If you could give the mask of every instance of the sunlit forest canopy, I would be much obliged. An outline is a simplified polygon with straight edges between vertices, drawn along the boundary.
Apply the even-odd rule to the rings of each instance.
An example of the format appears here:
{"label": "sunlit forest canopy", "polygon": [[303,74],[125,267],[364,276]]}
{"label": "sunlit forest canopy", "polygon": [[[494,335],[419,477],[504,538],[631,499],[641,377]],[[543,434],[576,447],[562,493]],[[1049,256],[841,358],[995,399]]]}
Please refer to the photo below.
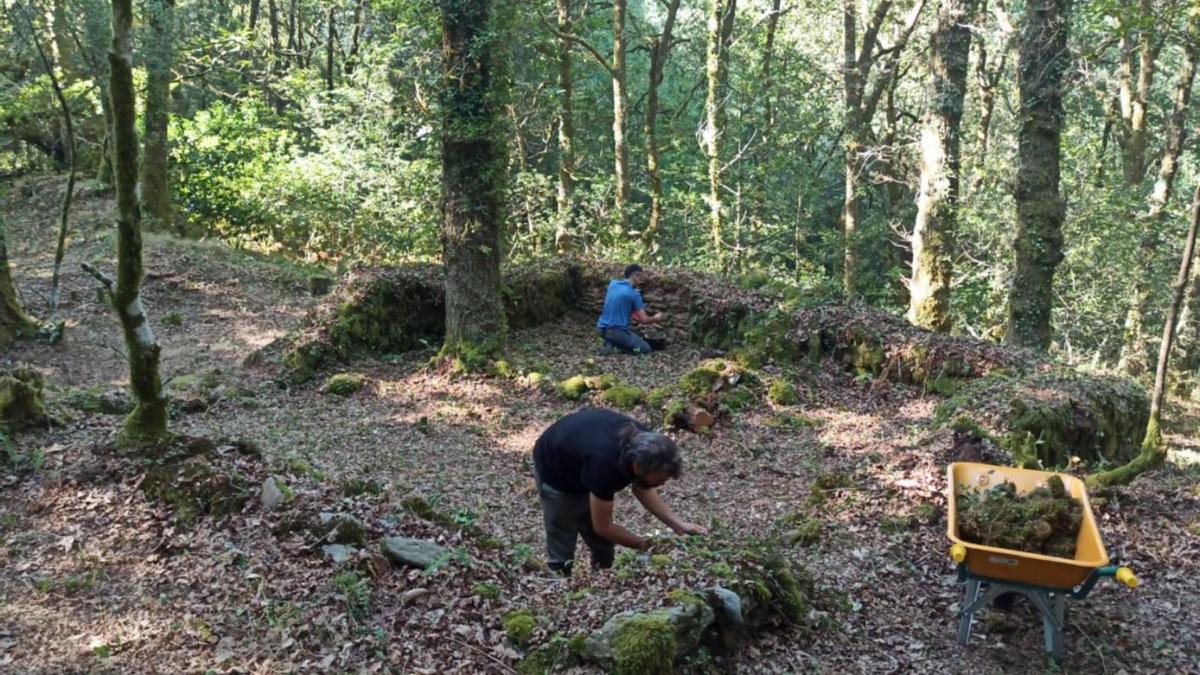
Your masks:
{"label": "sunlit forest canopy", "polygon": [[[717,44],[721,66],[714,120],[707,113],[710,2],[626,0],[622,66],[615,74],[612,2],[538,2],[498,3],[506,88],[499,106],[508,166],[503,252],[508,263],[564,252],[645,260],[769,277],[827,294],[842,290],[847,246],[856,249],[856,297],[900,313],[907,309],[913,230],[920,184],[922,123],[931,107],[930,36],[937,26],[935,4],[742,0],[723,9]],[[438,260],[440,204],[440,29],[435,2],[388,1],[180,2],[173,7],[173,47],[163,58],[147,50],[146,12],[136,15],[134,74],[143,88],[154,60],[169,57],[170,230],[299,259],[342,265]],[[1061,263],[1053,279],[1053,349],[1073,361],[1116,364],[1136,278],[1149,290],[1143,323],[1158,326],[1185,225],[1186,189],[1174,190],[1146,243],[1137,216],[1148,210],[1189,40],[1188,2],[1074,2],[1062,75],[1061,193],[1065,202]],[[969,52],[959,133],[961,170],[950,296],[954,331],[993,338],[1001,333],[1012,275],[1020,102],[1018,63],[1026,2],[969,2]],[[80,170],[97,174],[105,142],[108,5],[97,0],[61,0],[32,8],[32,25],[13,4],[5,21],[0,96],[0,166],[6,174],[65,167],[63,134],[50,86],[30,39],[31,27],[52,53],[76,121]],[[850,16],[857,25],[853,70],[863,75],[864,102],[847,117],[845,30]],[[624,82],[623,174],[614,170],[614,74]],[[853,147],[858,221],[852,242],[845,241],[847,150]],[[1197,157],[1189,137],[1178,158],[1177,186],[1192,184]],[[717,135],[719,223],[713,222],[709,136]],[[877,28],[875,47],[862,50],[863,33]],[[560,178],[565,155],[570,162],[566,200]],[[1187,107],[1183,128],[1194,127],[1195,111]],[[655,176],[647,166],[652,132]]]}

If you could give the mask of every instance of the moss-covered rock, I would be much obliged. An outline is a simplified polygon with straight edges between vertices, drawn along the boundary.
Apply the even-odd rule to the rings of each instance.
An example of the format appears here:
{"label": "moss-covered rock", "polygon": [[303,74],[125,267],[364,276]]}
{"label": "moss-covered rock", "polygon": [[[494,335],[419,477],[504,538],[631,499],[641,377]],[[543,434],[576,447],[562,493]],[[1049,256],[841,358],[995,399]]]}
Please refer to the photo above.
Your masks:
{"label": "moss-covered rock", "polygon": [[321,389],[323,393],[339,396],[349,396],[363,389],[366,383],[366,379],[363,375],[356,373],[338,373],[327,378]]}
{"label": "moss-covered rock", "polygon": [[604,403],[625,410],[631,410],[641,403],[644,397],[644,393],[642,389],[631,385],[619,384],[604,390],[599,396],[599,400]]}
{"label": "moss-covered rock", "polygon": [[556,388],[560,395],[570,400],[578,400],[588,393],[595,391],[605,391],[619,384],[617,377],[607,374],[599,375],[576,375],[559,382]]}
{"label": "moss-covered rock", "polygon": [[48,424],[49,420],[46,409],[44,395],[44,380],[41,374],[32,368],[23,367],[0,373],[0,430],[11,432]]}
{"label": "moss-covered rock", "polygon": [[532,613],[527,610],[518,610],[506,614],[502,619],[502,626],[508,639],[517,646],[524,647],[528,645],[537,627],[537,622]]}
{"label": "moss-covered rock", "polygon": [[1007,376],[995,374],[966,383],[955,395],[942,402],[935,411],[935,422],[945,426],[975,426],[987,435],[993,437],[1015,465],[1051,467],[1067,465],[1075,455],[1086,461],[1104,460],[1111,463],[1124,463],[1137,454],[1149,414],[1149,401],[1144,389],[1131,379],[1115,376],[1083,373],[1056,368],[1028,375]]}
{"label": "moss-covered rock", "polygon": [[66,401],[69,406],[81,412],[110,415],[126,415],[134,409],[134,401],[124,389],[103,385],[96,385],[89,388],[69,388],[66,393]]}

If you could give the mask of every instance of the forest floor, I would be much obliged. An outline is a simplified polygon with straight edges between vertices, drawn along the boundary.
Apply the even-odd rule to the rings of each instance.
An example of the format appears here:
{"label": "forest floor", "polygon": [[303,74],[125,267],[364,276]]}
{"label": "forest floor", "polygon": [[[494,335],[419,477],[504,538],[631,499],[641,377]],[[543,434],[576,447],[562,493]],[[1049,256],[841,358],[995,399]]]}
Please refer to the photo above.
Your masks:
{"label": "forest floor", "polygon": [[[541,515],[529,471],[531,446],[543,427],[580,406],[543,387],[494,378],[456,378],[425,368],[430,351],[363,360],[348,367],[366,377],[366,388],[346,398],[321,393],[318,382],[296,387],[280,385],[272,365],[245,358],[300,324],[310,304],[305,270],[214,245],[147,236],[145,301],[163,350],[164,379],[202,373],[236,393],[172,415],[174,431],[253,442],[263,455],[249,476],[281,475],[296,491],[296,500],[359,516],[373,539],[395,534],[433,538],[457,554],[424,573],[396,568],[367,578],[370,602],[346,589],[341,569],[303,538],[271,533],[280,515],[262,511],[256,493],[242,513],[182,526],[167,509],[140,496],[140,466],[106,452],[121,416],[77,412],[66,404],[71,388],[120,387],[127,377],[118,325],[78,263],[90,260],[112,269],[114,252],[109,197],[89,193],[79,204],[63,278],[65,339],[57,345],[23,342],[3,355],[4,365],[28,362],[45,373],[58,426],[15,436],[15,453],[37,458],[35,469],[0,476],[0,671],[27,673],[511,672],[520,658],[500,627],[505,612],[529,608],[539,619],[533,647],[598,628],[614,612],[663,604],[670,590],[699,587],[708,578],[685,544],[670,553],[670,564],[633,565],[634,574],[580,570],[568,581],[534,569],[542,554]],[[792,551],[817,581],[818,601],[804,626],[761,632],[738,654],[689,664],[696,672],[1034,672],[1051,669],[1043,654],[1040,622],[1027,606],[986,613],[968,647],[956,644],[956,614],[961,594],[946,554],[944,470],[954,456],[951,435],[930,425],[937,398],[912,388],[856,379],[829,360],[796,381],[803,402],[786,410],[764,405],[721,420],[711,436],[680,434],[686,474],[663,489],[666,500],[685,518],[713,526],[712,547],[765,536],[781,518],[799,513],[821,523],[818,541]],[[1200,569],[1200,470],[1176,462],[1110,494],[1096,513],[1110,554],[1133,567],[1144,583],[1135,592],[1107,582],[1069,608],[1066,671],[1086,673],[1200,672],[1200,589],[1191,575]],[[699,361],[698,353],[685,345],[645,358],[599,357],[590,316],[578,316],[511,336],[514,364],[560,377],[604,371],[646,389],[676,379]],[[14,190],[3,208],[16,279],[28,310],[46,316],[59,180],[30,181],[30,196]],[[505,542],[498,551],[404,512],[400,501],[413,495]],[[1197,451],[1200,407],[1173,400],[1168,411],[1168,439],[1176,447]],[[625,494],[615,508],[617,520],[638,532],[662,530]],[[809,500],[818,476],[847,477],[822,505]],[[783,412],[812,421],[795,427],[769,425]]]}

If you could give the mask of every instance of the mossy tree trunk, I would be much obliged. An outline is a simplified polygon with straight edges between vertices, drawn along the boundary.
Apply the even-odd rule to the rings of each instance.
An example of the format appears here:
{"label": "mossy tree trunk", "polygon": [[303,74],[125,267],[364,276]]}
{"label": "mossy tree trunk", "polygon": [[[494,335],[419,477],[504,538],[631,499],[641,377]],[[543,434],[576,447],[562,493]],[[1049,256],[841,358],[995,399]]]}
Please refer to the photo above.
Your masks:
{"label": "mossy tree trunk", "polygon": [[709,209],[709,226],[715,260],[723,266],[726,257],[724,240],[721,186],[722,159],[721,144],[724,131],[725,84],[727,80],[729,43],[736,11],[736,0],[711,0],[708,14],[706,66],[707,90],[703,136],[705,152],[708,162],[709,192],[707,198]]}
{"label": "mossy tree trunk", "polygon": [[500,265],[505,196],[506,152],[503,124],[503,77],[497,61],[503,38],[491,2],[484,0],[439,0],[443,32],[442,49],[442,185],[443,209],[441,231],[446,277],[446,310],[444,356],[462,356],[469,353],[496,354],[504,348],[506,329],[500,290]]}
{"label": "mossy tree trunk", "polygon": [[[1198,49],[1196,40],[1200,38],[1200,14],[1192,14],[1183,43],[1185,57],[1177,79],[1170,116],[1167,121],[1166,138],[1161,154],[1158,172],[1149,200],[1149,211],[1137,219],[1141,222],[1139,253],[1132,278],[1130,305],[1126,318],[1123,343],[1119,363],[1121,370],[1132,375],[1140,375],[1148,370],[1146,337],[1144,329],[1144,318],[1151,302],[1150,265],[1155,257],[1160,229],[1167,212],[1187,132],[1186,119],[1195,75]],[[1143,63],[1143,68],[1151,67]]]}
{"label": "mossy tree trunk", "polygon": [[642,233],[642,241],[648,252],[655,254],[658,249],[658,237],[662,212],[663,189],[659,168],[659,153],[657,139],[657,119],[659,111],[659,87],[662,83],[664,66],[673,42],[673,32],[678,10],[680,5],[680,0],[668,0],[662,33],[650,39],[650,63],[647,93],[645,99],[645,114],[644,129],[647,169],[650,191],[650,211],[647,224]]}
{"label": "mossy tree trunk", "polygon": [[1148,109],[1155,70],[1155,56],[1159,49],[1151,39],[1155,31],[1155,20],[1152,0],[1138,0],[1137,8],[1130,8],[1134,15],[1122,17],[1121,24],[1122,34],[1119,44],[1120,59],[1117,98],[1120,115],[1120,123],[1117,139],[1121,149],[1124,181],[1126,186],[1136,188],[1143,184],[1146,172],[1146,160]]}
{"label": "mossy tree trunk", "polygon": [[144,150],[141,167],[141,196],[143,212],[149,217],[152,229],[163,229],[171,226],[171,216],[169,186],[169,142],[168,135],[170,100],[171,67],[173,60],[173,46],[174,0],[150,0],[144,5],[146,30],[145,61],[147,74],[144,123],[145,127]]}
{"label": "mossy tree trunk", "polygon": [[18,299],[7,254],[5,224],[0,221],[0,347],[7,347],[13,340],[36,333],[38,327],[36,321],[27,315],[23,310]]}
{"label": "mossy tree trunk", "polygon": [[976,77],[979,88],[979,119],[976,130],[977,163],[983,164],[990,147],[992,122],[997,94],[1003,81],[1013,42],[1016,33],[1008,16],[1006,4],[1003,0],[996,0],[989,10],[988,0],[983,0],[980,9],[980,22],[986,21],[985,15],[990,11],[995,17],[998,29],[1003,38],[999,56],[989,54],[986,36],[982,36],[977,40]]}
{"label": "mossy tree trunk", "polygon": [[1020,105],[1016,186],[1017,226],[1015,244],[1015,268],[1009,293],[1005,340],[1010,344],[1046,350],[1050,343],[1053,276],[1063,257],[1062,223],[1065,217],[1065,202],[1060,193],[1060,144],[1064,113],[1062,102],[1062,78],[1070,60],[1067,44],[1070,0],[1029,0],[1021,38],[1019,65]]}
{"label": "mossy tree trunk", "polygon": [[948,332],[952,324],[950,309],[950,288],[954,249],[954,236],[959,188],[960,124],[962,119],[970,43],[970,30],[967,23],[974,12],[974,0],[940,0],[937,26],[931,38],[930,59],[930,105],[921,134],[921,174],[917,213],[912,239],[912,270],[908,319],[916,325],[939,332]]}
{"label": "mossy tree trunk", "polygon": [[568,35],[572,34],[571,0],[556,0],[557,20],[557,72],[559,89],[558,112],[558,139],[559,155],[558,178],[556,197],[556,215],[555,248],[558,255],[566,254],[572,250],[571,234],[574,228],[574,180],[575,168],[573,98],[572,45]]}
{"label": "mossy tree trunk", "polygon": [[112,0],[113,18],[113,42],[109,53],[110,71],[110,91],[114,123],[114,169],[116,188],[118,224],[117,279],[112,294],[113,304],[122,326],[130,370],[130,384],[137,404],[125,421],[120,442],[127,447],[151,446],[167,434],[167,401],[162,388],[159,370],[160,350],[140,299],[140,284],[143,274],[141,226],[141,215],[136,193],[138,169],[138,140],[135,124],[137,115],[132,66],[132,0]]}
{"label": "mossy tree trunk", "polygon": [[627,213],[629,192],[628,157],[628,148],[626,136],[628,113],[627,93],[626,40],[625,29],[627,0],[613,0],[613,26],[612,69],[614,165],[615,196],[614,209],[614,222],[618,238],[623,237],[628,228]]}
{"label": "mossy tree trunk", "polygon": [[1194,191],[1188,230],[1179,270],[1173,289],[1172,299],[1164,324],[1151,400],[1150,414],[1140,454],[1126,465],[1089,477],[1088,482],[1091,486],[1109,485],[1128,482],[1146,470],[1160,466],[1166,458],[1167,450],[1162,440],[1161,430],[1162,410],[1165,397],[1167,374],[1177,320],[1180,312],[1193,263],[1198,227],[1200,223],[1200,181]]}
{"label": "mossy tree trunk", "polygon": [[[843,88],[845,124],[844,142],[843,259],[843,290],[847,297],[854,297],[858,292],[858,243],[860,218],[861,182],[866,170],[865,162],[871,134],[871,121],[885,91],[893,81],[900,57],[923,9],[926,0],[918,0],[914,3],[904,24],[887,53],[876,49],[880,31],[894,4],[893,0],[882,0],[876,5],[859,43],[858,36],[858,0],[844,0],[842,8],[843,20]],[[871,76],[875,65],[882,60],[883,65],[872,82]]]}

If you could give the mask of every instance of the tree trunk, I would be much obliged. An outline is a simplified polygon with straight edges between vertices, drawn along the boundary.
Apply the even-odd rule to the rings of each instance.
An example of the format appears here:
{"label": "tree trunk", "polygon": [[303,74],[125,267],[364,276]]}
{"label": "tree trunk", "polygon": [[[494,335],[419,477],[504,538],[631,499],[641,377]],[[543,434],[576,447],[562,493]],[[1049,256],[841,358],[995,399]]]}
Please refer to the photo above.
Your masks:
{"label": "tree trunk", "polygon": [[169,146],[168,141],[171,71],[173,60],[173,42],[174,0],[152,0],[145,5],[147,30],[145,59],[147,74],[145,105],[145,124],[144,155],[141,166],[141,200],[143,211],[149,218],[149,229],[167,229],[172,224],[169,188]]}
{"label": "tree trunk", "polygon": [[[50,82],[56,100],[59,105],[64,131],[64,145],[68,170],[68,176],[60,209],[59,227],[52,273],[50,304],[50,322],[55,322],[60,298],[60,272],[65,253],[66,236],[69,230],[69,219],[76,179],[76,142],[73,117],[63,92],[56,64],[47,54],[38,37],[33,17],[23,5],[18,5],[26,18],[32,42]],[[61,56],[63,44],[63,36],[55,35],[50,43],[56,47],[52,53]],[[61,21],[61,3],[55,3],[55,24]]]}
{"label": "tree trunk", "polygon": [[1128,482],[1144,471],[1161,465],[1166,458],[1167,449],[1162,442],[1161,427],[1162,409],[1165,397],[1166,378],[1175,330],[1186,287],[1191,274],[1200,215],[1200,182],[1194,191],[1188,232],[1178,274],[1173,288],[1172,301],[1164,324],[1151,400],[1150,414],[1141,450],[1138,456],[1123,466],[1089,477],[1088,484],[1093,487]]}
{"label": "tree trunk", "polygon": [[495,80],[495,46],[504,39],[497,32],[489,1],[439,0],[443,31],[442,48],[442,162],[443,215],[441,233],[446,273],[446,310],[444,356],[455,357],[468,368],[479,366],[471,361],[499,354],[505,347],[506,328],[500,292],[500,261],[505,198],[506,149],[499,95],[503,83]]}
{"label": "tree trunk", "polygon": [[970,45],[970,30],[967,24],[974,12],[974,0],[940,0],[938,10],[938,23],[931,40],[929,69],[931,74],[930,102],[921,136],[921,174],[917,216],[912,236],[912,270],[908,318],[914,324],[930,330],[947,333],[951,326],[950,299],[955,229],[959,190],[960,133]]}
{"label": "tree trunk", "polygon": [[357,57],[360,47],[360,43],[366,18],[366,0],[357,0],[354,10],[352,22],[353,22],[350,45],[343,66],[344,72],[348,75],[352,73],[355,66]]}
{"label": "tree trunk", "polygon": [[1200,18],[1193,14],[1184,41],[1185,56],[1176,85],[1171,114],[1167,121],[1166,138],[1159,164],[1159,170],[1149,201],[1149,210],[1140,219],[1142,227],[1137,260],[1133,278],[1131,300],[1125,323],[1122,349],[1118,365],[1121,370],[1131,375],[1140,375],[1148,370],[1147,347],[1143,320],[1151,302],[1152,288],[1148,278],[1157,248],[1158,234],[1170,200],[1187,131],[1186,118],[1196,69],[1197,55],[1197,41],[1200,37]]}
{"label": "tree trunk", "polygon": [[[1000,32],[1005,36],[999,58],[993,67],[989,67],[989,54],[987,50],[987,40],[983,38],[978,40],[978,55],[976,63],[976,72],[980,95],[980,117],[976,133],[976,141],[981,165],[989,150],[992,121],[997,93],[1004,76],[1015,33],[1008,17],[1004,1],[997,1],[993,9]],[[987,12],[987,0],[983,1],[980,12],[981,19]]]}
{"label": "tree trunk", "polygon": [[335,85],[334,57],[335,37],[335,8],[332,4],[328,7],[326,18],[327,22],[326,57],[326,91],[333,92]]}
{"label": "tree trunk", "polygon": [[261,9],[261,0],[250,0],[248,16],[248,24],[247,31],[251,36],[255,33],[259,16]]}
{"label": "tree trunk", "polygon": [[7,254],[5,224],[0,221],[0,347],[7,347],[13,340],[34,334],[38,328],[36,321],[24,313],[18,299]]}
{"label": "tree trunk", "polygon": [[[1122,36],[1120,43],[1121,60],[1119,70],[1119,101],[1122,125],[1119,139],[1122,152],[1122,162],[1125,185],[1131,187],[1141,186],[1144,180],[1146,169],[1145,155],[1147,142],[1147,110],[1155,69],[1154,55],[1155,51],[1151,38],[1153,33],[1153,9],[1151,0],[1139,0],[1134,23],[1139,27],[1132,36]],[[1136,82],[1134,72],[1134,53],[1136,49],[1137,55]]]}
{"label": "tree trunk", "polygon": [[752,212],[753,229],[756,237],[762,237],[765,227],[764,221],[767,189],[768,170],[775,119],[774,118],[772,68],[774,45],[781,9],[782,0],[773,0],[767,22],[765,43],[762,56],[761,75],[761,94],[763,101],[763,114],[759,126],[760,134],[759,145],[760,149],[755,166],[754,194]]}
{"label": "tree trunk", "polygon": [[1062,225],[1065,215],[1065,203],[1060,193],[1060,138],[1064,114],[1062,104],[1062,76],[1069,62],[1067,43],[1069,19],[1069,0],[1030,0],[1021,39],[1019,72],[1020,104],[1016,186],[1017,226],[1015,244],[1015,269],[1009,294],[1006,343],[1046,350],[1050,345],[1053,275],[1063,257]]}
{"label": "tree trunk", "polygon": [[627,228],[628,180],[628,149],[626,141],[627,117],[626,64],[625,31],[626,0],[613,0],[613,50],[612,59],[613,119],[615,199],[614,210],[614,218],[618,239],[624,236]]}
{"label": "tree trunk", "polygon": [[114,170],[116,182],[118,224],[117,280],[112,300],[122,326],[130,370],[130,383],[136,403],[135,408],[126,419],[121,434],[121,444],[128,447],[151,444],[163,438],[167,431],[167,400],[163,393],[159,371],[160,350],[140,299],[140,283],[143,275],[141,225],[141,215],[136,193],[138,165],[138,142],[135,124],[137,114],[132,67],[132,0],[113,0],[113,43],[109,53],[110,71],[110,91],[114,121]]}
{"label": "tree trunk", "polygon": [[558,83],[559,87],[558,132],[559,160],[556,206],[555,250],[559,255],[568,254],[574,247],[570,237],[574,227],[574,212],[573,191],[575,167],[573,109],[572,42],[565,36],[572,35],[571,0],[556,0],[557,14]]}
{"label": "tree trunk", "polygon": [[706,71],[708,88],[706,97],[704,139],[708,166],[709,188],[708,200],[709,210],[709,223],[715,260],[721,267],[725,266],[725,246],[724,242],[721,185],[721,144],[724,131],[725,84],[727,80],[728,56],[728,44],[736,8],[736,0],[712,0],[708,17]]}
{"label": "tree trunk", "polygon": [[99,85],[100,92],[103,126],[103,135],[101,145],[101,150],[96,171],[96,180],[103,185],[113,185],[112,144],[112,126],[113,122],[111,108],[111,99],[106,85]]}
{"label": "tree trunk", "polygon": [[279,10],[275,0],[267,0],[268,8],[268,18],[271,43],[272,57],[272,71],[277,73],[280,68],[282,61]]}
{"label": "tree trunk", "polygon": [[659,155],[656,131],[659,108],[658,90],[663,78],[663,70],[673,39],[673,31],[679,6],[681,0],[669,0],[662,34],[652,39],[650,50],[650,67],[648,87],[645,102],[645,117],[644,130],[647,165],[651,201],[648,223],[642,234],[643,245],[651,255],[657,253],[663,199],[662,184],[659,168]]}

